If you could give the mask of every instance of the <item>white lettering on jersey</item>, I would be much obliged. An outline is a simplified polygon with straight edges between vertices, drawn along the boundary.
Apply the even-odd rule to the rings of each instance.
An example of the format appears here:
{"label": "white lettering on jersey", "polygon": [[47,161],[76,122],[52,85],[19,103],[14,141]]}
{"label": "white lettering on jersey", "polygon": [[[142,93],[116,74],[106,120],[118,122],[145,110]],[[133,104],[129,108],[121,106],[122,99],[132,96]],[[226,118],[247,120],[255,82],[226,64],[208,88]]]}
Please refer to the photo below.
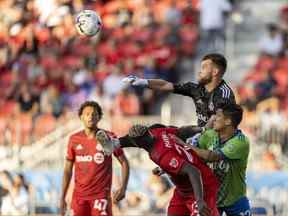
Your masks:
{"label": "white lettering on jersey", "polygon": [[165,133],[163,133],[162,136],[162,138],[164,142],[165,147],[170,148],[172,148],[172,144],[170,142],[168,135]]}
{"label": "white lettering on jersey", "polygon": [[76,162],[91,162],[93,159],[94,158],[90,155],[77,155],[76,158]]}

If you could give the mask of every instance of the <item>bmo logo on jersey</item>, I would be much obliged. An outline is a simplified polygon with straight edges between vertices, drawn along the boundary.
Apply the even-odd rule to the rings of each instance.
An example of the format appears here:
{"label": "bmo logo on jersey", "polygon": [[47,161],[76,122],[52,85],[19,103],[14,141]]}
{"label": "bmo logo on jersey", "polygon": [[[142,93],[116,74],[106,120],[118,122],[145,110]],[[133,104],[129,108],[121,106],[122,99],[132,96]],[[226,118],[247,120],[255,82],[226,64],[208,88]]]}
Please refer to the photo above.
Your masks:
{"label": "bmo logo on jersey", "polygon": [[76,162],[91,162],[93,159],[94,158],[90,155],[77,155],[76,158]]}
{"label": "bmo logo on jersey", "polygon": [[101,152],[96,152],[94,156],[90,155],[77,155],[76,158],[76,162],[93,162],[93,159],[96,164],[100,164],[104,162],[105,158],[104,154]]}

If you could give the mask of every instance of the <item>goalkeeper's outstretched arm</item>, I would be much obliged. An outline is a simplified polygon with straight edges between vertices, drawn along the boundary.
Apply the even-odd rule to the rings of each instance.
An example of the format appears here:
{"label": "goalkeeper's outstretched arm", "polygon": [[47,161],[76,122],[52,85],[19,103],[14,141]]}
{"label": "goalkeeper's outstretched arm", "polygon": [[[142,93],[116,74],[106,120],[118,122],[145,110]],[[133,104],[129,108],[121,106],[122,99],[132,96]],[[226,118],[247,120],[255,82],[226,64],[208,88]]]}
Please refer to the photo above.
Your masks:
{"label": "goalkeeper's outstretched arm", "polygon": [[164,80],[158,79],[144,79],[133,75],[130,75],[121,80],[121,81],[130,85],[135,86],[146,87],[155,90],[170,92],[174,90],[174,86],[173,83]]}
{"label": "goalkeeper's outstretched arm", "polygon": [[163,80],[159,79],[148,79],[148,86],[150,89],[162,91],[171,92],[175,89],[174,88],[173,83]]}

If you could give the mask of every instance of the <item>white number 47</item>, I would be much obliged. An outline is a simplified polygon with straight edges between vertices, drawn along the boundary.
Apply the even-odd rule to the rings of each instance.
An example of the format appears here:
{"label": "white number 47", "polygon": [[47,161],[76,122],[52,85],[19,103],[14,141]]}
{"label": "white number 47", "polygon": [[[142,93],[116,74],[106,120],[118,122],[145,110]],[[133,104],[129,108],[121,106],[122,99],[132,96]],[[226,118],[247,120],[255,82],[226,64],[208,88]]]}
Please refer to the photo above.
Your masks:
{"label": "white number 47", "polygon": [[94,208],[98,210],[99,210],[101,215],[107,215],[106,209],[107,207],[108,202],[107,199],[99,199],[95,200],[94,204]]}

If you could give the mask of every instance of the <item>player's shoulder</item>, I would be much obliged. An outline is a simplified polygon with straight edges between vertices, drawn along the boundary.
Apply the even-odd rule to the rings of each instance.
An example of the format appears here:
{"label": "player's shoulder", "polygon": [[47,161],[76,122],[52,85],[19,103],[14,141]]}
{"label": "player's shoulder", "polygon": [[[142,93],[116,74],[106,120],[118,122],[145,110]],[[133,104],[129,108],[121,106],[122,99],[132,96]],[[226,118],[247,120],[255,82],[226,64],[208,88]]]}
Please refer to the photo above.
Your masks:
{"label": "player's shoulder", "polygon": [[235,97],[232,89],[227,83],[223,80],[216,90],[216,94],[220,97],[226,99],[233,98]]}
{"label": "player's shoulder", "polygon": [[245,145],[249,146],[249,140],[247,136],[240,130],[239,129],[236,133],[236,135],[229,140],[227,141],[230,143]]}
{"label": "player's shoulder", "polygon": [[73,133],[70,135],[70,139],[75,139],[80,138],[85,136],[84,130],[80,130],[78,131],[77,131]]}

